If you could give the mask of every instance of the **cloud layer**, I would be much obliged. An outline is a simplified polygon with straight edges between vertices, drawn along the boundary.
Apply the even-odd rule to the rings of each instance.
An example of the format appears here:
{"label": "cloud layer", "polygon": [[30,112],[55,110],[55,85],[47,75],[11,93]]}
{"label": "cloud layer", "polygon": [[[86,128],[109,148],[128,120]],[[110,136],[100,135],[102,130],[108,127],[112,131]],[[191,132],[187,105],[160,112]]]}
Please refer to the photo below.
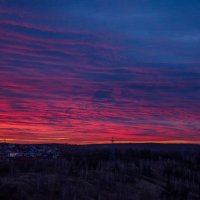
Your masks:
{"label": "cloud layer", "polygon": [[181,3],[172,1],[133,1],[83,1],[78,1],[71,3],[64,1],[46,0],[30,2],[24,0],[14,1],[0,1],[0,120],[0,140],[6,139],[11,142],[30,143],[55,142],[64,143],[100,143],[109,142],[112,136],[119,142],[200,142],[200,56],[199,13],[200,3],[196,1],[181,1]]}

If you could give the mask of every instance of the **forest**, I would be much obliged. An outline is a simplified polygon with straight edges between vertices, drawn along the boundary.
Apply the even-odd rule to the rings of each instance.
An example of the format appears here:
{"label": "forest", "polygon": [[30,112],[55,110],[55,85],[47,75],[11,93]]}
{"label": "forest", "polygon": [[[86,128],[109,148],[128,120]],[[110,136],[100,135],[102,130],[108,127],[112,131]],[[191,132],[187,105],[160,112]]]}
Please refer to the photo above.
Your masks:
{"label": "forest", "polygon": [[175,145],[125,145],[111,144],[109,145],[93,145],[79,146],[57,145],[60,153],[58,158],[42,159],[5,159],[0,161],[0,199],[5,200],[86,200],[178,200],[200,200],[200,147],[197,145],[192,146],[182,145],[181,146]]}

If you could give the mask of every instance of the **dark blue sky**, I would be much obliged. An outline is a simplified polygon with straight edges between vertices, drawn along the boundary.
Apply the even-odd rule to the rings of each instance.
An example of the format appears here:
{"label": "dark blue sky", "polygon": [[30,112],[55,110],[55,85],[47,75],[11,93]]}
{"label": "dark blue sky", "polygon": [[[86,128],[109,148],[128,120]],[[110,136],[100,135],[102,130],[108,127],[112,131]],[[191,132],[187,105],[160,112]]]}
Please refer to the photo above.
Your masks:
{"label": "dark blue sky", "polygon": [[88,1],[40,0],[29,1],[25,0],[0,0],[0,133],[1,139],[6,139],[11,142],[57,142],[80,143],[105,143],[113,136],[121,142],[200,142],[200,12],[200,2],[196,0],[187,1],[169,0],[92,0]]}

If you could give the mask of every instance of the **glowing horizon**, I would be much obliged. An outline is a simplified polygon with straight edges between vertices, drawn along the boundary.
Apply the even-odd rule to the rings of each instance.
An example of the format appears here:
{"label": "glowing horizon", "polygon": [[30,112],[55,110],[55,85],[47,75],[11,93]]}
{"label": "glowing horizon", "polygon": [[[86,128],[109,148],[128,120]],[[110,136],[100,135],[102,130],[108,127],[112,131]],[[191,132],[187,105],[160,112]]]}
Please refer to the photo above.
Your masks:
{"label": "glowing horizon", "polygon": [[[104,141],[99,141],[101,142],[95,141],[86,141],[77,143],[77,141],[71,142],[68,143],[68,142],[59,141],[59,139],[57,140],[52,140],[52,141],[48,139],[46,140],[26,140],[26,138],[23,142],[23,140],[18,140],[20,141],[13,139],[0,139],[0,143],[13,144],[56,144],[73,145],[89,145],[108,144],[112,144],[111,139],[110,137],[110,140]],[[178,141],[173,140],[171,141],[115,141],[115,144],[187,144],[196,145],[200,145],[200,141],[192,141],[176,140]]]}

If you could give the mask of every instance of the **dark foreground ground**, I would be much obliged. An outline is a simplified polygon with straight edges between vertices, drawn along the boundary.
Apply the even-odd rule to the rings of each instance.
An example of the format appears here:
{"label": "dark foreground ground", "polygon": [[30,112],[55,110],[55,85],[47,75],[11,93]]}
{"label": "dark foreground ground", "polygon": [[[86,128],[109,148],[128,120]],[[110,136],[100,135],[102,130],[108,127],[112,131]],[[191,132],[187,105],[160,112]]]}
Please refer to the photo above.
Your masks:
{"label": "dark foreground ground", "polygon": [[[78,146],[57,146],[60,155],[56,158],[36,158],[4,159],[0,161],[0,200],[81,200],[173,200],[200,200],[200,147],[197,145],[157,145],[153,144],[139,145],[119,145],[100,145]],[[56,146],[52,145],[53,149]]]}

